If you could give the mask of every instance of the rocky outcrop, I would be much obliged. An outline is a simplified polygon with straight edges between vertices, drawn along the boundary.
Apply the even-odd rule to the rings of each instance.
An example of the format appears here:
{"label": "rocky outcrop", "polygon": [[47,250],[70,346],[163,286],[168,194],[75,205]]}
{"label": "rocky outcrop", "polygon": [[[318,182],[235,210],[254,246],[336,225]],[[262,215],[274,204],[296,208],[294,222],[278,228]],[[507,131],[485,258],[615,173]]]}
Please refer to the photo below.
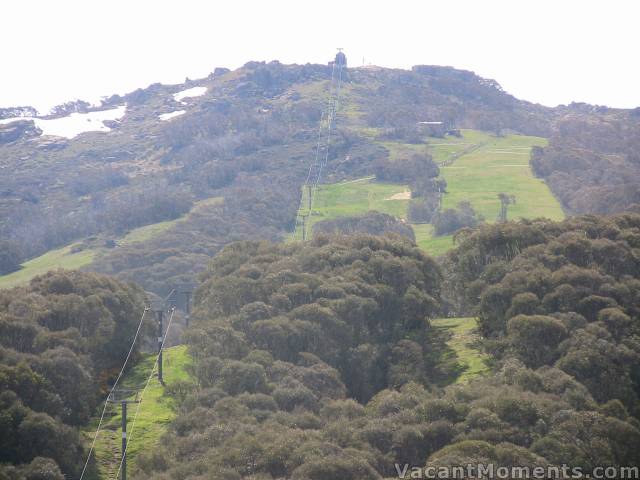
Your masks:
{"label": "rocky outcrop", "polygon": [[41,130],[36,127],[34,121],[25,119],[26,120],[19,120],[6,124],[0,125],[0,144],[4,144],[14,142],[21,138],[26,138],[39,136],[42,132]]}
{"label": "rocky outcrop", "polygon": [[213,76],[219,76],[230,72],[231,70],[227,68],[221,67],[217,67],[214,69]]}

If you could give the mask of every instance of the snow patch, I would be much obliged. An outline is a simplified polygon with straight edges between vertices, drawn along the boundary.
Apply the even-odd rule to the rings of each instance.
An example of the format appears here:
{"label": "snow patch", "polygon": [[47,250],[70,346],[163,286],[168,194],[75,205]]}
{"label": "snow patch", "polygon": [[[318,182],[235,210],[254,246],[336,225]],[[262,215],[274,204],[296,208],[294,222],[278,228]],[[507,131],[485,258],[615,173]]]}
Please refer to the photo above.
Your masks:
{"label": "snow patch", "polygon": [[194,87],[175,93],[173,96],[177,102],[184,103],[182,100],[187,98],[191,98],[201,96],[205,94],[207,90],[207,87]]}
{"label": "snow patch", "polygon": [[159,115],[159,119],[163,121],[167,121],[184,114],[186,113],[186,110],[179,110],[177,111],[170,112],[168,113],[164,113]]}
{"label": "snow patch", "polygon": [[0,120],[0,124],[7,124],[15,121],[24,120],[33,120],[36,126],[42,131],[42,135],[55,136],[62,137],[70,139],[82,133],[91,131],[108,132],[112,130],[102,122],[110,120],[113,121],[118,120],[124,116],[126,112],[126,105],[114,108],[114,109],[82,113],[75,112],[65,117],[50,119],[45,119],[34,117],[17,117]]}

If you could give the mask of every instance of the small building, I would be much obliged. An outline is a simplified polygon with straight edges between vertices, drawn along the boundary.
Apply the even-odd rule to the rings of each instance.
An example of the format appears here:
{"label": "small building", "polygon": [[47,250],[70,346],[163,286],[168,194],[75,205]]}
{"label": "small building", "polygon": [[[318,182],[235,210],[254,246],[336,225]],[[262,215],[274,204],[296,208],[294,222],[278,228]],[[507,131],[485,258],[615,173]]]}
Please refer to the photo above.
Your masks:
{"label": "small building", "polygon": [[347,65],[347,59],[345,54],[341,51],[340,51],[336,54],[335,59],[335,63],[337,66],[346,67]]}

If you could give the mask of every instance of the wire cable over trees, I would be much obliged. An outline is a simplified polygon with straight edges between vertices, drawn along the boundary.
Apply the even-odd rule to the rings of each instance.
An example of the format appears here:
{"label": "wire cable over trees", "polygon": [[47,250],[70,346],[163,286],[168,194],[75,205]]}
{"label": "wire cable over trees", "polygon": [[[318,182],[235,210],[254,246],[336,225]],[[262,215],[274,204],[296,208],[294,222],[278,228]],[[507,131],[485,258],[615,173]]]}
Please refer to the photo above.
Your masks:
{"label": "wire cable over trees", "polygon": [[[135,346],[138,337],[142,327],[145,316],[149,308],[145,307],[142,314],[133,339],[125,360],[111,389],[112,392],[117,386],[125,370]],[[93,438],[89,451],[80,476],[80,480],[82,480],[87,470],[90,459],[94,450],[97,439],[100,432],[108,404],[108,395],[104,402],[104,404],[96,431]]]}
{"label": "wire cable over trees", "polygon": [[[307,238],[307,219],[312,215],[313,203],[324,170],[328,163],[333,130],[336,120],[343,75],[343,70],[346,66],[346,57],[340,48],[332,67],[328,101],[321,115],[318,131],[318,136],[314,159],[309,168],[308,173],[302,188],[299,205],[294,228],[294,238],[298,238],[298,229],[302,229],[301,238],[304,242]],[[320,154],[324,148],[324,159]]]}

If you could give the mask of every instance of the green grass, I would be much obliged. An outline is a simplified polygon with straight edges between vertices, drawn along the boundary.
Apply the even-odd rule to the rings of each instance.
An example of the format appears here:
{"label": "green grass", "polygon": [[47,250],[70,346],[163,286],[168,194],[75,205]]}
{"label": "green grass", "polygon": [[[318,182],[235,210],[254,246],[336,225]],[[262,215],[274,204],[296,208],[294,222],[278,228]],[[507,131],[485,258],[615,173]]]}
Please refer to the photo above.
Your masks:
{"label": "green grass", "polygon": [[[371,176],[356,180],[320,186],[316,195],[310,220],[310,226],[321,220],[362,214],[374,210],[392,215],[398,218],[406,219],[409,199],[388,199],[395,195],[407,192],[409,188],[405,185],[382,183],[376,182]],[[412,225],[418,246],[422,248],[428,253],[435,256],[442,255],[453,246],[453,239],[452,235],[437,237],[433,236],[433,227],[429,223],[419,225]],[[307,205],[307,192],[303,192],[303,205]],[[295,239],[300,240],[302,235],[300,227]],[[309,210],[304,208],[300,211],[305,213]],[[294,239],[292,235],[290,240]]]}
{"label": "green grass", "polygon": [[[345,216],[351,216],[361,214],[374,210],[392,215],[401,218],[406,218],[408,199],[389,199],[394,195],[409,192],[408,186],[396,184],[378,183],[371,177],[367,177],[356,180],[326,185],[320,185],[315,196],[312,212],[309,222],[311,227],[318,221]],[[300,212],[307,213],[307,192],[303,193],[303,207]],[[295,239],[300,240],[303,231],[300,227]]]}
{"label": "green grass", "polygon": [[[103,248],[99,246],[83,246],[81,242],[75,242],[59,249],[51,250],[40,256],[24,262],[20,270],[0,277],[0,289],[14,287],[28,283],[33,278],[52,270],[61,268],[71,270],[78,269],[90,264],[96,256]],[[176,223],[178,219],[162,222],[133,229],[116,243],[124,245],[147,240],[159,233],[166,230]],[[82,250],[74,252],[76,248],[82,248]]]}
{"label": "green grass", "polygon": [[[428,138],[425,144],[407,144],[389,141],[378,142],[388,150],[392,161],[400,161],[413,153],[430,152],[437,164],[455,157],[453,164],[441,168],[441,175],[447,182],[447,192],[444,196],[443,208],[452,208],[462,201],[469,201],[488,223],[496,221],[500,207],[498,193],[503,192],[516,195],[516,203],[508,208],[508,219],[545,217],[555,220],[563,220],[564,214],[559,203],[543,181],[534,177],[529,166],[529,155],[531,147],[535,145],[546,146],[545,138],[519,135],[496,137],[487,133],[473,130],[462,130],[462,137]],[[406,219],[409,200],[386,200],[391,196],[408,190],[407,186],[375,182],[371,176],[353,181],[321,186],[316,194],[313,211],[309,221],[311,226],[320,220],[366,213],[370,210],[376,210]],[[429,254],[438,256],[453,248],[453,236],[434,236],[432,225],[413,225],[417,244]],[[302,212],[306,212],[307,192],[303,192],[303,207]],[[372,138],[375,134],[374,128],[363,132]],[[294,239],[301,239],[301,227]]]}
{"label": "green grass", "polygon": [[160,233],[165,231],[177,223],[180,219],[170,220],[144,226],[132,230],[123,237],[117,244],[124,245],[145,241]]}
{"label": "green grass", "polygon": [[[378,142],[387,149],[392,160],[399,161],[412,153],[421,153],[427,150],[438,164],[454,158],[453,164],[441,167],[441,175],[447,182],[447,191],[443,199],[443,208],[454,208],[462,201],[469,201],[477,211],[490,223],[496,221],[501,206],[497,195],[502,192],[516,195],[516,204],[508,206],[508,219],[545,217],[555,220],[562,220],[564,216],[561,206],[548,187],[543,181],[534,177],[529,166],[530,148],[535,145],[544,146],[548,143],[545,138],[519,135],[510,135],[499,137],[475,130],[462,130],[462,137],[428,138],[426,144],[407,144],[389,141]],[[413,225],[417,244],[431,255],[438,256],[453,248],[452,235],[436,237],[431,225]]]}
{"label": "green grass", "polygon": [[[452,208],[465,199],[489,222],[496,221],[500,207],[498,193],[503,192],[516,195],[516,204],[508,206],[509,219],[545,217],[556,220],[564,219],[564,214],[559,203],[543,181],[534,177],[528,164],[530,148],[535,145],[546,146],[545,138],[519,135],[496,137],[487,133],[473,130],[462,130],[462,137],[428,138],[424,144],[407,144],[389,141],[379,141],[387,149],[393,161],[400,161],[413,153],[430,152],[437,164],[455,157],[453,164],[441,168],[441,173],[448,185],[443,201],[443,208]],[[314,207],[309,222],[311,226],[319,220],[362,214],[370,210],[376,210],[406,219],[409,200],[386,200],[391,196],[409,190],[406,185],[387,184],[375,182],[372,176],[357,180],[321,186],[314,200]],[[417,244],[429,254],[439,256],[453,248],[453,235],[435,236],[431,225],[413,225]],[[363,134],[375,139],[376,129],[361,129]],[[306,214],[307,192],[303,192],[303,210]],[[301,239],[301,227],[294,239]]]}
{"label": "green grass", "polygon": [[[137,404],[128,404],[128,420],[129,444],[127,449],[128,471],[132,473],[135,469],[136,457],[140,452],[147,451],[157,443],[171,421],[175,418],[177,405],[174,399],[164,394],[165,389],[154,376],[144,394],[133,431],[132,424]],[[121,457],[121,405],[110,405],[100,434],[96,442],[95,455],[99,478],[115,478]],[[163,374],[166,386],[178,381],[191,380],[186,370],[191,361],[185,345],[168,348],[164,351]],[[156,354],[148,355],[123,377],[119,388],[128,389],[142,389],[156,358]],[[97,418],[85,433],[86,443],[90,444],[97,425]]]}
{"label": "green grass", "polygon": [[[503,192],[516,195],[516,205],[509,205],[508,214],[510,219],[545,217],[555,220],[564,219],[564,214],[559,204],[544,181],[534,177],[529,166],[530,148],[535,145],[544,146],[548,143],[545,138],[520,135],[509,135],[498,137],[475,130],[462,130],[462,137],[427,138],[426,147],[436,163],[440,163],[454,156],[458,156],[452,165],[441,167],[441,175],[447,182],[447,192],[444,197],[443,208],[454,208],[460,201],[469,200],[476,210],[484,216],[486,221],[491,222],[496,221],[501,205],[496,194]],[[381,145],[388,149],[392,160],[400,159],[413,152],[417,153],[424,152],[425,145],[406,144],[397,142],[381,141]]]}
{"label": "green grass", "polygon": [[[410,144],[391,141],[379,141],[377,142],[388,150],[391,160],[396,160],[404,158],[413,153],[423,153],[427,152],[431,154],[435,162],[439,164],[454,155],[461,155],[465,150],[473,148],[483,144],[488,141],[491,137],[486,133],[474,130],[463,130],[463,137],[448,136],[444,138],[429,137],[425,138],[425,143],[417,144]],[[368,129],[368,136],[370,137],[378,130],[374,129]]]}
{"label": "green grass", "polygon": [[453,383],[466,383],[476,376],[482,375],[488,372],[489,368],[487,364],[488,355],[483,353],[478,349],[476,344],[480,338],[477,332],[477,326],[476,319],[471,317],[459,317],[455,318],[443,318],[431,320],[431,327],[450,334],[450,338],[446,342],[451,351],[453,357],[449,359],[455,362],[455,378]]}
{"label": "green grass", "polygon": [[[0,277],[0,289],[13,287],[26,284],[34,277],[59,268],[72,270],[81,268],[90,264],[98,253],[108,251],[103,246],[105,240],[94,237],[92,241],[87,241],[87,245],[77,241],[73,243],[55,250],[51,250],[40,256],[24,262],[20,270]],[[174,226],[191,214],[197,214],[198,210],[207,207],[218,205],[223,201],[222,197],[213,197],[195,203],[191,211],[186,215],[173,220],[160,222],[133,229],[121,238],[116,240],[117,244],[123,246],[148,240]],[[82,250],[74,251],[81,247]]]}
{"label": "green grass", "polygon": [[453,241],[453,235],[435,236],[433,232],[433,226],[430,224],[417,224],[412,225],[416,238],[416,242],[419,247],[432,256],[439,256],[444,254],[454,246]]}
{"label": "green grass", "polygon": [[22,269],[0,277],[0,288],[9,288],[28,283],[34,277],[45,273],[53,269],[61,268],[68,269],[78,269],[92,262],[96,252],[91,249],[87,249],[72,253],[73,247],[79,244],[75,243],[58,249],[50,251],[38,257],[32,259],[22,264]]}
{"label": "green grass", "polygon": [[201,209],[218,205],[223,201],[223,197],[213,197],[195,202],[190,212],[182,216],[175,219],[156,223],[137,228],[130,231],[117,242],[120,245],[127,245],[139,242],[143,242],[149,240],[155,236],[169,229],[185,219],[190,215],[197,213]]}
{"label": "green grass", "polygon": [[[444,197],[443,208],[452,208],[462,201],[469,201],[478,212],[483,215],[488,222],[496,221],[500,208],[498,193],[503,192],[516,195],[516,204],[508,207],[508,219],[545,217],[555,220],[563,220],[564,214],[560,205],[542,179],[534,178],[529,165],[530,148],[535,145],[545,146],[547,142],[544,138],[519,135],[509,135],[502,137],[496,137],[480,132],[464,130],[461,141],[466,139],[469,143],[479,144],[478,148],[456,159],[452,165],[441,168],[441,174],[447,182],[447,192]],[[435,158],[443,157],[442,149],[451,147],[434,145],[429,148]],[[441,143],[449,143],[449,136],[446,141]]]}

